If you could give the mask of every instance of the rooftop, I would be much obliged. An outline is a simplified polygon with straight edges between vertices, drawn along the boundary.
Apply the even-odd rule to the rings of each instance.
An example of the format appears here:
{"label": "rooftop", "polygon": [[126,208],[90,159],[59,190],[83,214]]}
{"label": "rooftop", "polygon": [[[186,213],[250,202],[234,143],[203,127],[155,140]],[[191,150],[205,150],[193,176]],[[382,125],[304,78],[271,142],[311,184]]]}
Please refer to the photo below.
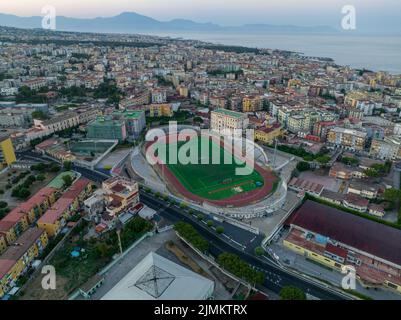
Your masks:
{"label": "rooftop", "polygon": [[[0,257],[0,279],[7,273],[15,262],[19,260],[27,251],[41,236],[46,230],[35,227],[27,230],[17,239],[14,246],[10,246]],[[10,263],[11,260],[14,263]]]}
{"label": "rooftop", "polygon": [[325,236],[349,246],[355,248],[393,263],[401,266],[401,230],[360,217],[310,200],[308,200],[287,220],[286,224],[294,225],[321,235]]}
{"label": "rooftop", "polygon": [[183,299],[197,300],[204,299],[207,295],[212,293],[214,288],[214,282],[199,275],[153,252],[151,252],[134,268],[113,288],[101,299],[104,300],[154,300],[158,299],[163,300],[185,300]]}
{"label": "rooftop", "polygon": [[245,115],[242,113],[226,109],[221,109],[221,108],[213,111],[211,112],[218,113],[228,116],[236,118],[243,118]]}

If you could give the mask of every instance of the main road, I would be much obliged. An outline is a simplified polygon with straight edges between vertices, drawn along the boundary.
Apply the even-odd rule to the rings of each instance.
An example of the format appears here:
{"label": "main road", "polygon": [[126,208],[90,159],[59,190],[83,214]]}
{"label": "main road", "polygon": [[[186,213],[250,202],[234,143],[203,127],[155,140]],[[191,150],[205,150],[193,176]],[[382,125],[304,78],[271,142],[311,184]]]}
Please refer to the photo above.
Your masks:
{"label": "main road", "polygon": [[295,286],[301,289],[305,292],[319,299],[326,300],[337,300],[350,299],[347,295],[343,294],[324,285],[319,285],[309,280],[285,270],[280,267],[268,259],[259,258],[248,252],[240,249],[239,247],[232,244],[206,226],[199,222],[196,218],[191,215],[182,213],[182,209],[167,205],[162,201],[142,192],[141,195],[141,202],[154,209],[159,211],[160,215],[173,222],[183,221],[189,223],[209,242],[210,246],[209,251],[216,258],[220,253],[227,252],[236,254],[255,268],[265,273],[266,277],[265,283],[260,289],[264,291],[268,289],[278,294],[284,286]]}
{"label": "main road", "polygon": [[[255,268],[265,273],[266,277],[265,283],[260,289],[265,292],[268,289],[274,292],[279,293],[282,287],[290,285],[295,286],[303,290],[307,293],[317,298],[324,300],[334,300],[349,299],[349,297],[341,293],[323,285],[318,284],[293,273],[283,269],[269,259],[258,258],[252,254],[252,250],[245,250],[229,241],[222,236],[213,231],[191,215],[183,213],[182,209],[167,205],[166,203],[144,192],[141,192],[141,202],[158,211],[160,215],[174,223],[179,221],[183,221],[191,224],[210,244],[210,253],[215,257],[224,252],[227,252],[236,254]],[[89,169],[73,166],[73,169],[81,173],[85,177],[96,182],[101,182],[107,179],[107,175]],[[20,159],[34,160],[42,162],[52,160],[36,153],[26,151],[17,153]]]}

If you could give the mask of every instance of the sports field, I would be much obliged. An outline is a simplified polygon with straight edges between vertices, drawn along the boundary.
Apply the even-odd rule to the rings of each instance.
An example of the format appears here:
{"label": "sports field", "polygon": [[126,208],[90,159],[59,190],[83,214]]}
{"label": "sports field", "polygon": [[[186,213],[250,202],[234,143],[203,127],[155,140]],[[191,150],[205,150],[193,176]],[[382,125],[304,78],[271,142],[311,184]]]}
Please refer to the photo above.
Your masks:
{"label": "sports field", "polygon": [[[265,183],[264,178],[258,171],[249,168],[250,175],[236,175],[236,168],[246,167],[246,163],[238,165],[238,159],[213,140],[203,137],[193,137],[190,141],[186,142],[155,143],[152,147],[157,151],[157,157],[167,164],[162,167],[161,175],[168,175],[166,167],[189,192],[204,199],[211,200],[224,200],[244,193],[248,193],[254,190],[263,188]],[[187,156],[192,155],[194,160],[187,164],[180,163],[180,153]],[[178,155],[179,160],[175,164],[171,164],[171,159],[170,154],[171,150]],[[212,159],[218,160],[218,164],[212,164]],[[227,164],[227,159],[231,159],[231,164]],[[209,164],[201,164],[205,162]]]}

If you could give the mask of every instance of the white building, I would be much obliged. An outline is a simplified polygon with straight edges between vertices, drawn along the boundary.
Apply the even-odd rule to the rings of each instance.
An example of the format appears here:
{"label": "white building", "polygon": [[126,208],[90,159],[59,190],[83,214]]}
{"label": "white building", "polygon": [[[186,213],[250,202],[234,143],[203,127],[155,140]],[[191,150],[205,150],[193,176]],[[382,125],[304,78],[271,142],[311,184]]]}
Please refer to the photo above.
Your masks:
{"label": "white building", "polygon": [[246,114],[230,110],[224,109],[218,109],[211,112],[211,118],[210,129],[220,134],[224,134],[238,136],[242,136],[242,131],[248,127],[249,122],[248,118]]}
{"label": "white building", "polygon": [[151,252],[140,262],[100,300],[205,300],[211,298],[213,294],[215,285],[214,282],[155,253]]}

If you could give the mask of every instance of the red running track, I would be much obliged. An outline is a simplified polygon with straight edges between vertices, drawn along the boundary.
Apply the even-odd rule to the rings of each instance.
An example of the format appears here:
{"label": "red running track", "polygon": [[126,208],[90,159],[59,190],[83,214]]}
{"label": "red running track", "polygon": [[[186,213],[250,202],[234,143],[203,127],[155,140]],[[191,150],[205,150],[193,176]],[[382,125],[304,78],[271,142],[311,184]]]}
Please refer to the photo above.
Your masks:
{"label": "red running track", "polygon": [[[219,200],[211,200],[196,195],[188,191],[165,164],[157,164],[163,174],[164,178],[168,184],[171,184],[176,190],[178,192],[187,199],[191,200],[197,203],[201,204],[205,202],[216,206],[223,207],[233,206],[234,207],[242,207],[261,200],[272,192],[274,183],[277,179],[277,178],[272,171],[264,169],[255,163],[253,168],[263,177],[264,185],[260,188],[238,194],[228,198]],[[146,150],[156,142],[149,142],[144,149]],[[173,138],[167,137],[167,142],[172,142]]]}

